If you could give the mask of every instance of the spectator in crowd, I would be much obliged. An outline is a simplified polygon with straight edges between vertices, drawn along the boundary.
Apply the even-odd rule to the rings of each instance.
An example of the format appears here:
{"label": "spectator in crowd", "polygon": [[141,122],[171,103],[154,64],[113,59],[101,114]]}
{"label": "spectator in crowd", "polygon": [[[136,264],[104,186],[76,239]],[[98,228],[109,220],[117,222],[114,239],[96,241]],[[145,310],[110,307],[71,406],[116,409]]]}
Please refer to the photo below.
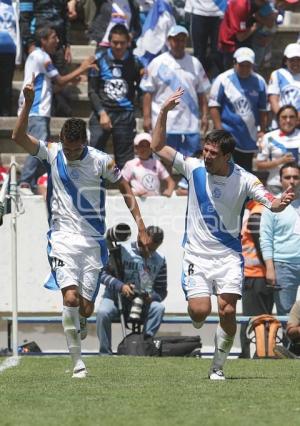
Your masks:
{"label": "spectator in crowd", "polygon": [[[122,175],[125,180],[130,183],[133,193],[137,196],[147,197],[148,196],[162,195],[170,198],[175,187],[175,182],[159,159],[153,156],[150,146],[152,138],[149,133],[142,133],[135,136],[134,143],[137,157],[127,162],[122,170]],[[165,184],[165,189],[161,192],[161,183]]]}
{"label": "spectator in crowd", "polygon": [[[51,115],[52,87],[53,82],[61,87],[65,85],[87,71],[90,68],[95,66],[94,63],[95,58],[92,56],[85,59],[80,66],[70,73],[63,76],[59,74],[58,70],[53,65],[50,55],[55,52],[58,44],[58,40],[56,32],[53,28],[45,26],[36,31],[36,47],[31,52],[27,58],[25,65],[23,89],[32,79],[33,74],[35,91],[39,94],[35,98],[29,114],[28,130],[33,137],[49,142],[50,136],[50,119]],[[23,194],[30,194],[32,189],[35,187],[37,178],[45,173],[45,169],[37,158],[28,155],[22,171],[20,182],[20,188],[23,188]],[[24,101],[24,96],[22,91],[19,98],[19,112],[21,111]]]}
{"label": "spectator in crowd", "polygon": [[147,255],[137,242],[121,243],[121,258],[123,273],[122,282],[120,279],[102,276],[103,282],[106,286],[104,294],[97,311],[97,333],[100,343],[100,355],[112,355],[111,340],[111,321],[118,316],[118,292],[123,296],[123,304],[125,312],[129,311],[135,292],[147,291],[147,295],[143,297],[146,308],[146,315],[143,332],[147,336],[154,336],[159,329],[163,316],[165,308],[162,302],[167,296],[167,267],[165,257],[157,251],[158,247],[163,243],[163,232],[161,228],[154,226],[149,226],[146,230],[150,239],[149,250],[150,254]]}
{"label": "spectator in crowd", "polygon": [[[267,282],[265,278],[266,271],[262,257],[259,240],[261,215],[263,207],[261,203],[251,200],[246,204],[246,211],[247,219],[244,221],[242,229],[242,246],[244,261],[244,279],[242,289],[242,309],[243,315],[252,316],[263,314],[271,314],[274,302],[272,289],[267,287]],[[242,324],[240,331],[241,351],[240,358],[250,358],[250,341],[246,336],[247,324]]]}
{"label": "spectator in crowd", "polygon": [[298,117],[300,117],[300,82],[299,78],[300,72],[300,44],[296,43],[288,44],[284,51],[283,63],[282,67],[272,72],[268,87],[268,94],[269,100],[273,114],[276,116],[281,106],[289,104],[294,106],[298,112]]}
{"label": "spectator in crowd", "polygon": [[298,113],[295,107],[291,105],[284,105],[277,111],[277,121],[280,128],[267,133],[263,137],[257,158],[256,165],[258,170],[264,170],[269,172],[267,180],[267,188],[274,194],[280,193],[282,189],[279,174],[280,167],[284,164],[293,161],[300,162],[300,131],[297,127],[298,121]]}
{"label": "spectator in crowd", "polygon": [[1,92],[0,101],[0,116],[12,116],[12,84],[15,67],[16,54],[17,48],[17,18],[12,0],[0,1],[0,94]]}
{"label": "spectator in crowd", "polygon": [[219,33],[219,47],[223,56],[223,63],[225,70],[232,67],[233,52],[240,47],[251,47],[252,39],[253,34],[257,31],[258,25],[257,20],[260,24],[267,25],[269,21],[269,17],[264,17],[258,14],[258,9],[269,1],[267,0],[230,0],[228,4],[223,20],[221,23]]}
{"label": "spectator in crowd", "polygon": [[93,112],[89,122],[90,136],[90,145],[105,152],[106,142],[112,133],[113,146],[116,162],[119,168],[122,168],[127,161],[131,160],[134,156],[133,142],[136,130],[136,125],[134,109],[134,97],[143,72],[143,67],[140,61],[133,55],[129,49],[130,43],[130,36],[128,31],[124,25],[118,24],[112,28],[109,38],[111,46],[105,51],[99,52],[96,56],[96,61],[98,66],[98,70],[92,70],[89,76],[88,92]]}
{"label": "spectator in crowd", "polygon": [[[185,12],[190,15],[190,30],[193,48],[193,52],[203,66],[206,72],[212,78],[216,77],[223,69],[222,58],[218,49],[218,37],[220,24],[224,16],[224,13],[227,7],[227,0],[222,0],[217,2],[213,0],[187,0],[185,4]],[[207,54],[208,46],[210,46],[209,51],[209,55]]]}
{"label": "spectator in crowd", "polygon": [[141,82],[140,86],[144,93],[143,106],[144,130],[150,132],[155,123],[161,106],[170,94],[176,88],[181,87],[185,89],[182,102],[177,110],[171,111],[167,125],[167,139],[166,143],[187,156],[191,156],[200,149],[200,131],[199,121],[201,116],[201,128],[204,135],[208,127],[208,110],[206,94],[210,87],[209,81],[203,68],[198,59],[185,52],[185,49],[188,37],[188,32],[185,27],[177,25],[171,28],[168,34],[168,39],[170,50],[153,59],[148,68]]}
{"label": "spectator in crowd", "polygon": [[[53,1],[45,0],[20,0],[20,29],[24,52],[26,56],[30,54],[36,46],[35,33],[37,29],[44,27],[50,27],[55,30],[58,38],[56,49],[51,52],[50,55],[55,67],[61,75],[65,75],[69,73],[69,65],[72,61],[70,42],[70,18],[74,19],[74,0],[57,0]],[[72,111],[69,99],[68,94],[62,87],[58,86],[52,101],[54,106],[52,115],[63,116],[72,116]]]}
{"label": "spectator in crowd", "polygon": [[136,0],[94,0],[96,7],[96,13],[88,31],[88,34],[90,41],[95,41],[97,45],[101,44],[107,31],[108,27],[113,20],[115,24],[120,23],[124,24],[130,34],[131,39],[134,40],[140,35],[141,29],[139,15],[139,6]]}
{"label": "spectator in crowd", "polygon": [[215,338],[215,352],[209,374],[210,380],[225,380],[223,367],[232,346],[236,330],[236,304],[241,295],[241,287],[243,275],[240,235],[240,218],[246,199],[251,198],[260,202],[273,211],[280,212],[294,199],[295,195],[292,189],[288,190],[278,200],[268,192],[256,177],[230,161],[235,144],[235,140],[230,133],[224,130],[214,130],[206,135],[203,146],[203,160],[192,158],[186,158],[181,154],[165,144],[166,130],[166,123],[168,112],[177,106],[183,93],[182,89],[178,89],[162,106],[153,134],[151,147],[161,158],[172,163],[174,168],[189,180],[189,190],[184,249],[182,284],[188,304],[188,312],[192,319],[194,327],[200,329],[211,310],[211,295],[216,293],[220,322],[217,327]]}
{"label": "spectator in crowd", "polygon": [[86,123],[81,119],[73,118],[65,121],[61,131],[61,142],[47,144],[27,133],[27,126],[29,114],[34,103],[35,93],[34,88],[35,78],[23,90],[24,96],[24,104],[15,126],[12,137],[13,141],[32,155],[36,155],[47,164],[51,173],[51,186],[52,190],[48,197],[49,211],[48,256],[51,267],[52,275],[57,286],[61,291],[63,302],[62,322],[69,350],[73,363],[73,378],[86,378],[87,370],[81,356],[81,345],[80,338],[86,337],[86,319],[92,314],[94,307],[94,301],[98,292],[101,272],[107,261],[107,247],[104,239],[105,223],[105,179],[117,183],[126,204],[138,227],[138,238],[142,247],[146,250],[149,239],[145,226],[141,217],[138,205],[129,185],[122,177],[114,162],[108,155],[87,146],[87,138]]}
{"label": "spectator in crowd", "polygon": [[283,194],[292,187],[296,194],[296,199],[279,215],[275,215],[267,209],[263,210],[262,214],[260,232],[260,241],[261,249],[266,268],[266,278],[268,283],[275,288],[282,288],[274,293],[274,299],[278,315],[287,315],[290,311],[296,299],[297,292],[300,281],[300,199],[299,195],[300,181],[300,169],[297,163],[291,162],[283,165],[280,170],[280,181],[282,186]]}
{"label": "spectator in crowd", "polygon": [[[266,84],[263,77],[253,71],[255,60],[254,52],[248,48],[239,48],[234,54],[234,65],[233,69],[228,70],[218,76],[213,83],[211,90],[209,102],[210,111],[213,122],[216,129],[223,129],[229,131],[235,139],[236,143],[236,147],[233,155],[234,161],[242,167],[251,172],[252,168],[253,155],[257,150],[257,139],[262,137],[266,130],[267,118],[267,105]],[[256,131],[259,125],[260,130]]]}
{"label": "spectator in crowd", "polygon": [[257,69],[262,66],[267,57],[268,62],[271,58],[271,47],[274,36],[276,32],[277,25],[276,24],[278,13],[275,8],[271,1],[268,1],[260,7],[255,15],[257,24],[257,28],[253,35],[251,43],[251,47],[253,48],[255,55],[255,63]]}

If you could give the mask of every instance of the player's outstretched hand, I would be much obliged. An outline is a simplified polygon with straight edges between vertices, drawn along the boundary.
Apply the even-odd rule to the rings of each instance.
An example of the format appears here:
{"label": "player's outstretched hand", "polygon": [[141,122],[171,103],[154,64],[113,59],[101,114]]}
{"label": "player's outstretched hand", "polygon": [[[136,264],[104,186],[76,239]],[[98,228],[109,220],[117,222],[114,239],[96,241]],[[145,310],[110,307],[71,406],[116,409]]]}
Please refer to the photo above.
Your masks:
{"label": "player's outstretched hand", "polygon": [[279,212],[283,211],[295,198],[295,190],[293,186],[289,186],[282,194],[280,198],[273,201],[272,206],[272,211]]}
{"label": "player's outstretched hand", "polygon": [[33,72],[32,74],[32,80],[30,83],[26,84],[23,90],[24,100],[25,98],[25,103],[30,106],[33,104],[35,93],[34,86],[35,76]]}
{"label": "player's outstretched hand", "polygon": [[92,68],[94,69],[98,69],[97,64],[95,62],[95,56],[91,55],[83,60],[80,66],[81,72],[85,72],[87,70]]}
{"label": "player's outstretched hand", "polygon": [[171,110],[175,108],[180,102],[180,99],[184,92],[184,90],[179,87],[164,103],[162,107],[162,110],[166,111],[166,112]]}

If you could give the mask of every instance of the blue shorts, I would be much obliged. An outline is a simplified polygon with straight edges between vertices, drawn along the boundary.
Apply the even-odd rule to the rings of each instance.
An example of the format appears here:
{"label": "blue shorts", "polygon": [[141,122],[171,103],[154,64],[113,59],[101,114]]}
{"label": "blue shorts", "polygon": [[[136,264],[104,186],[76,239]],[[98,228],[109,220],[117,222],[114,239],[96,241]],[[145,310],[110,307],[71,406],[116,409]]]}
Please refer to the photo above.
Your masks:
{"label": "blue shorts", "polygon": [[192,156],[198,151],[201,149],[201,145],[200,140],[201,140],[200,135],[199,133],[193,133],[191,134],[167,134],[166,142],[167,143],[165,144],[170,146],[180,153],[185,156]]}

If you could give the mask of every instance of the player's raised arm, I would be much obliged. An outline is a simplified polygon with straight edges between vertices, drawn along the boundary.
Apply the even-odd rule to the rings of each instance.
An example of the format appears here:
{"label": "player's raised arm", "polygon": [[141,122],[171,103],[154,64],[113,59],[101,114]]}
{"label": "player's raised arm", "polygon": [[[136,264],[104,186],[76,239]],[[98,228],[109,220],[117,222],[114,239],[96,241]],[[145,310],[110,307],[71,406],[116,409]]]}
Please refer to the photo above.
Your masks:
{"label": "player's raised arm", "polygon": [[166,125],[168,112],[176,107],[179,103],[180,99],[184,92],[184,89],[178,88],[164,103],[161,108],[153,133],[152,138],[151,149],[156,153],[163,159],[167,161],[172,163],[177,152],[172,148],[168,146],[165,146],[166,134]]}
{"label": "player's raised arm", "polygon": [[27,84],[23,89],[24,99],[24,103],[20,114],[17,119],[15,127],[13,131],[12,138],[13,141],[25,149],[28,153],[32,155],[36,155],[38,150],[39,144],[38,140],[32,136],[27,133],[28,121],[29,113],[33,103],[35,94],[34,87],[34,83],[35,77],[33,73],[31,83]]}

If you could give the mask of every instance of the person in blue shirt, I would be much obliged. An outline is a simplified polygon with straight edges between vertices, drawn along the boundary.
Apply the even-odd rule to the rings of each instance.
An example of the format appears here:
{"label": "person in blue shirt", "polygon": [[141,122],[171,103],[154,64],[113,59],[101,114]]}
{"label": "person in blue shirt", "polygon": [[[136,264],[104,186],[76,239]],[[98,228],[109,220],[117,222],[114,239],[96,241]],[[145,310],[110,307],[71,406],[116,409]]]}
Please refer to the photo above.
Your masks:
{"label": "person in blue shirt", "polygon": [[257,151],[257,142],[265,133],[267,122],[267,105],[266,84],[264,79],[258,74],[253,71],[255,60],[255,53],[249,48],[243,47],[236,50],[234,54],[234,67],[226,71],[218,76],[213,83],[210,94],[209,105],[211,115],[215,129],[223,129],[231,133],[235,140],[236,144],[235,150],[233,154],[233,158],[236,163],[248,171],[252,171],[253,154]]}
{"label": "person in blue shirt", "polygon": [[283,165],[280,170],[280,180],[283,191],[292,186],[297,197],[286,209],[277,216],[265,208],[262,213],[260,232],[260,242],[262,254],[266,268],[266,280],[271,285],[282,289],[274,293],[274,299],[278,315],[287,315],[290,311],[296,299],[298,288],[300,284],[300,198],[299,194],[300,184],[300,168],[296,162],[291,162]]}
{"label": "person in blue shirt", "polygon": [[164,306],[161,302],[167,297],[167,267],[165,257],[157,252],[158,247],[162,244],[164,235],[162,229],[156,226],[148,226],[146,231],[150,239],[148,247],[149,255],[147,255],[143,248],[139,246],[137,242],[121,243],[122,282],[119,278],[113,278],[110,272],[115,273],[109,269],[107,273],[103,272],[101,277],[101,281],[106,287],[104,294],[97,311],[97,333],[100,343],[100,355],[112,355],[111,340],[111,324],[113,319],[117,317],[119,313],[118,304],[118,294],[122,296],[124,311],[127,312],[130,308],[131,304],[136,292],[146,291],[148,293],[143,298],[146,309],[145,316],[146,316],[143,331],[146,336],[154,336],[159,329],[165,310]]}

